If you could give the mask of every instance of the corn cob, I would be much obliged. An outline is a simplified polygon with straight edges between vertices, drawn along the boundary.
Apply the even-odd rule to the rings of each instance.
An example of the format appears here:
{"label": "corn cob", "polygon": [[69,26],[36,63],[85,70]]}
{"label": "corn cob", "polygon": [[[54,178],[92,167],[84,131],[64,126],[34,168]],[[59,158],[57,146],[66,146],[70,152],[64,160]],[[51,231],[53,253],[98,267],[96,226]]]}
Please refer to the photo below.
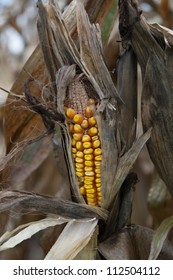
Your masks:
{"label": "corn cob", "polygon": [[93,98],[89,98],[87,91],[84,85],[84,81],[81,79],[75,79],[68,87],[66,99],[65,104],[65,108],[68,126],[71,135],[72,153],[74,159],[75,169],[76,174],[79,185],[81,195],[83,195],[85,199],[87,204],[93,206],[101,206],[102,199],[101,186],[101,164],[102,156],[101,143],[99,135],[97,123],[96,119],[94,115],[96,110],[96,102]]}

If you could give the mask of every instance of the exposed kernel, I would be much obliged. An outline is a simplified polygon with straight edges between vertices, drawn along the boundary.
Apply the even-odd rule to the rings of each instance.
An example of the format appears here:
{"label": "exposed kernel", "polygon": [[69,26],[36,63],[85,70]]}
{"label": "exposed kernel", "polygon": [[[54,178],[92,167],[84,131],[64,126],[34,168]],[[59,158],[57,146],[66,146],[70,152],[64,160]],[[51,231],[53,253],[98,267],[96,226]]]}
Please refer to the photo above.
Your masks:
{"label": "exposed kernel", "polygon": [[75,125],[71,124],[70,123],[69,128],[70,133],[74,133],[74,126]]}
{"label": "exposed kernel", "polygon": [[101,173],[101,169],[100,168],[96,168],[95,171],[96,174],[100,173],[99,174]]}
{"label": "exposed kernel", "polygon": [[74,133],[73,136],[74,140],[79,141],[82,139],[83,135],[82,133]]}
{"label": "exposed kernel", "polygon": [[83,168],[76,168],[76,172],[83,172]]}
{"label": "exposed kernel", "polygon": [[74,109],[70,108],[69,108],[66,110],[66,114],[68,118],[73,119],[73,118],[76,114],[76,111]]}
{"label": "exposed kernel", "polygon": [[90,198],[95,198],[95,193],[91,194],[93,193],[88,193],[87,191],[87,199]]}
{"label": "exposed kernel", "polygon": [[87,120],[84,119],[81,124],[81,127],[85,129],[87,129],[89,125]]}
{"label": "exposed kernel", "polygon": [[87,189],[92,189],[93,187],[93,183],[92,185],[90,181],[90,184],[86,184],[83,186]]}
{"label": "exposed kernel", "polygon": [[83,161],[83,158],[80,158],[76,157],[75,160],[77,163],[83,163],[84,159]]}
{"label": "exposed kernel", "polygon": [[96,174],[92,171],[87,171],[86,173],[85,171],[85,176],[90,176],[88,177],[93,176]]}
{"label": "exposed kernel", "polygon": [[99,168],[101,166],[101,162],[99,161],[95,161],[94,164],[96,167],[97,168]]}
{"label": "exposed kernel", "polygon": [[84,131],[82,127],[81,128],[80,124],[75,124],[74,127],[74,132],[79,133],[83,133]]}
{"label": "exposed kernel", "polygon": [[88,120],[88,122],[90,126],[94,126],[96,124],[96,120],[95,117],[90,117]]}
{"label": "exposed kernel", "polygon": [[75,154],[77,153],[77,149],[76,148],[72,148],[72,153],[76,153]]}
{"label": "exposed kernel", "polygon": [[83,135],[82,140],[82,142],[90,142],[91,141],[91,137],[88,135]]}
{"label": "exposed kernel", "polygon": [[77,151],[76,156],[79,158],[83,158],[84,155],[83,152],[79,151]]}
{"label": "exposed kernel", "polygon": [[93,167],[89,167],[87,166],[83,169],[86,171],[93,171]]}
{"label": "exposed kernel", "polygon": [[86,189],[86,193],[88,193],[92,194],[96,193],[96,191],[93,187],[92,189]]}
{"label": "exposed kernel", "polygon": [[94,165],[93,161],[85,161],[85,166],[89,166],[89,167]]}
{"label": "exposed kernel", "polygon": [[96,178],[95,182],[96,180],[96,183],[100,183],[101,182],[101,178]]}
{"label": "exposed kernel", "polygon": [[93,177],[91,177],[85,176],[84,179],[86,183],[89,182],[96,180],[95,179],[94,175]]}
{"label": "exposed kernel", "polygon": [[101,144],[100,140],[95,140],[93,143],[93,148],[99,148]]}
{"label": "exposed kernel", "polygon": [[92,143],[90,142],[84,142],[83,145],[84,148],[87,149],[92,147]]}
{"label": "exposed kernel", "polygon": [[91,148],[87,149],[84,149],[84,154],[93,154],[94,150]]}
{"label": "exposed kernel", "polygon": [[80,114],[76,114],[73,118],[73,120],[75,123],[76,124],[81,124],[84,119],[84,117]]}
{"label": "exposed kernel", "polygon": [[94,158],[93,154],[88,154],[90,155],[85,155],[84,157],[86,161],[94,160],[92,159]]}
{"label": "exposed kernel", "polygon": [[83,149],[83,145],[81,141],[76,141],[76,149],[80,151],[84,150]]}
{"label": "exposed kernel", "polygon": [[76,140],[72,138],[72,142],[71,143],[74,148],[76,145]]}
{"label": "exposed kernel", "polygon": [[95,156],[95,160],[97,161],[101,161],[102,159],[102,155],[97,155],[99,156]]}
{"label": "exposed kernel", "polygon": [[101,187],[101,183],[96,183],[96,185],[97,189]]}
{"label": "exposed kernel", "polygon": [[85,195],[86,193],[86,189],[84,187],[80,187],[80,194]]}
{"label": "exposed kernel", "polygon": [[84,164],[82,163],[75,163],[76,168],[82,168],[83,169],[84,168]]}
{"label": "exposed kernel", "polygon": [[103,154],[102,153],[102,152],[101,148],[98,148],[94,150],[94,154],[95,156]]}
{"label": "exposed kernel", "polygon": [[76,175],[79,177],[83,177],[84,176],[84,172],[76,172]]}
{"label": "exposed kernel", "polygon": [[96,175],[97,178],[100,178],[101,176],[100,172],[99,174],[98,172]]}
{"label": "exposed kernel", "polygon": [[92,106],[87,106],[85,110],[85,116],[88,118],[92,117],[94,112],[93,113],[93,109]]}
{"label": "exposed kernel", "polygon": [[88,133],[90,136],[94,136],[98,134],[98,129],[95,127],[91,127],[88,131]]}
{"label": "exposed kernel", "polygon": [[98,140],[100,138],[98,136],[95,136],[91,137],[92,141]]}

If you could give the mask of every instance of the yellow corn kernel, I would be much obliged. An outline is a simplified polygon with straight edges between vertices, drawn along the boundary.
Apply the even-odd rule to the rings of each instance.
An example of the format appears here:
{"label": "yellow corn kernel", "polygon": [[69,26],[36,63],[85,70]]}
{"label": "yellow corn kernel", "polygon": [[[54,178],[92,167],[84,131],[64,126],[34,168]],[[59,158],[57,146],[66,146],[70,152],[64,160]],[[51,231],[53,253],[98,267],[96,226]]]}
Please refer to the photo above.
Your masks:
{"label": "yellow corn kernel", "polygon": [[100,168],[96,168],[95,171],[96,174],[100,174],[101,173],[101,169]]}
{"label": "yellow corn kernel", "polygon": [[75,125],[71,124],[70,123],[69,128],[70,133],[74,133],[74,126]]}
{"label": "yellow corn kernel", "polygon": [[96,177],[99,178],[101,177],[101,174],[100,173],[96,173]]}
{"label": "yellow corn kernel", "polygon": [[92,141],[98,140],[100,138],[98,136],[95,136],[91,137]]}
{"label": "yellow corn kernel", "polygon": [[74,109],[70,108],[69,108],[66,110],[66,114],[68,118],[73,119],[73,118],[76,114],[76,111]]}
{"label": "yellow corn kernel", "polygon": [[84,187],[80,187],[80,193],[81,195],[85,195],[86,193],[86,191]]}
{"label": "yellow corn kernel", "polygon": [[85,161],[85,166],[89,166],[90,167],[94,165],[93,161]]}
{"label": "yellow corn kernel", "polygon": [[87,120],[85,119],[84,119],[81,124],[81,127],[85,129],[87,129],[89,125]]}
{"label": "yellow corn kernel", "polygon": [[83,169],[86,171],[93,171],[93,167],[89,167],[87,166]]}
{"label": "yellow corn kernel", "polygon": [[95,140],[93,143],[93,148],[99,148],[101,143],[100,140]]}
{"label": "yellow corn kernel", "polygon": [[84,159],[83,161],[83,158],[80,158],[76,157],[75,160],[77,163],[83,163]]}
{"label": "yellow corn kernel", "polygon": [[86,189],[86,194],[95,194],[96,193],[96,189],[92,188],[93,189]]}
{"label": "yellow corn kernel", "polygon": [[81,128],[80,124],[75,124],[74,127],[74,132],[77,133],[83,133],[84,131],[82,127]]}
{"label": "yellow corn kernel", "polygon": [[76,142],[75,139],[72,138],[72,139],[71,143],[74,148],[76,146]]}
{"label": "yellow corn kernel", "polygon": [[95,182],[98,183],[102,182],[101,181],[101,178],[96,178]]}
{"label": "yellow corn kernel", "polygon": [[83,152],[79,151],[77,151],[76,156],[80,158],[83,158],[84,156]]}
{"label": "yellow corn kernel", "polygon": [[76,148],[72,148],[72,153],[75,154],[77,153],[77,149]]}
{"label": "yellow corn kernel", "polygon": [[83,135],[82,133],[74,133],[73,136],[74,140],[79,141],[82,139]]}
{"label": "yellow corn kernel", "polygon": [[84,172],[83,168],[76,168],[76,172]]}
{"label": "yellow corn kernel", "polygon": [[94,99],[92,98],[91,97],[88,101],[88,105],[95,104],[96,103]]}
{"label": "yellow corn kernel", "polygon": [[87,201],[88,205],[91,206],[96,206],[98,204],[95,202],[93,203],[89,201]]}
{"label": "yellow corn kernel", "polygon": [[95,160],[97,161],[101,161],[102,159],[102,155],[97,155],[99,156],[95,156]]}
{"label": "yellow corn kernel", "polygon": [[85,181],[87,185],[88,184],[95,180],[95,177],[91,177],[90,175],[90,177],[86,176],[84,178],[84,183]]}
{"label": "yellow corn kernel", "polygon": [[81,141],[77,141],[76,144],[76,149],[80,151],[84,150],[83,149],[83,145]]}
{"label": "yellow corn kernel", "polygon": [[94,166],[95,164],[96,168],[100,168],[101,164],[101,161],[94,161]]}
{"label": "yellow corn kernel", "polygon": [[96,183],[96,187],[97,189],[101,187],[101,183]]}
{"label": "yellow corn kernel", "polygon": [[93,176],[96,174],[92,171],[87,171],[89,172],[85,172],[85,176],[90,176],[88,177]]}
{"label": "yellow corn kernel", "polygon": [[83,177],[84,176],[84,172],[76,172],[76,175],[79,177]]}
{"label": "yellow corn kernel", "polygon": [[90,181],[90,184],[86,184],[83,186],[87,189],[92,189],[93,187],[93,183],[92,185]]}
{"label": "yellow corn kernel", "polygon": [[87,199],[90,198],[96,198],[96,194],[93,194],[87,193]]}
{"label": "yellow corn kernel", "polygon": [[94,136],[98,134],[98,129],[95,127],[91,127],[88,131],[88,133],[90,136]]}
{"label": "yellow corn kernel", "polygon": [[82,163],[75,163],[76,168],[82,168],[83,169],[84,168],[84,164]]}
{"label": "yellow corn kernel", "polygon": [[76,158],[76,153],[74,153],[72,154],[74,159]]}
{"label": "yellow corn kernel", "polygon": [[88,118],[92,117],[94,112],[92,106],[91,104],[91,106],[87,106],[85,110],[85,116]]}
{"label": "yellow corn kernel", "polygon": [[98,197],[102,197],[102,193],[100,192],[98,192],[97,195]]}
{"label": "yellow corn kernel", "polygon": [[94,150],[94,155],[97,156],[102,154],[102,152],[101,148],[98,148]]}
{"label": "yellow corn kernel", "polygon": [[94,150],[91,148],[87,149],[84,149],[84,154],[93,154]]}
{"label": "yellow corn kernel", "polygon": [[90,126],[94,126],[96,124],[96,120],[95,117],[90,117],[88,120],[88,122]]}
{"label": "yellow corn kernel", "polygon": [[91,142],[91,137],[88,135],[83,135],[82,140],[82,142]]}
{"label": "yellow corn kernel", "polygon": [[94,198],[87,197],[87,202],[97,203],[96,202],[98,201],[96,200],[98,199]]}
{"label": "yellow corn kernel", "polygon": [[73,120],[75,123],[76,124],[81,124],[84,119],[84,117],[80,114],[76,114],[73,118]]}
{"label": "yellow corn kernel", "polygon": [[88,154],[90,155],[86,155],[84,156],[85,160],[90,161],[91,159],[92,161],[94,157],[93,154]]}
{"label": "yellow corn kernel", "polygon": [[87,149],[92,147],[92,143],[90,142],[84,142],[83,145],[84,148]]}

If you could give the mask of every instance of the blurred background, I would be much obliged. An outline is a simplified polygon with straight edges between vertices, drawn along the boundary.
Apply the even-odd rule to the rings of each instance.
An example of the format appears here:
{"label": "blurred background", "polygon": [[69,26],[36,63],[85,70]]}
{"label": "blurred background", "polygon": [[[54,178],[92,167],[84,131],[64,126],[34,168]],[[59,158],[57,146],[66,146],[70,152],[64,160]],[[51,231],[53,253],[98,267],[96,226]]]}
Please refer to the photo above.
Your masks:
{"label": "blurred background", "polygon": [[[10,90],[11,87],[23,66],[34,50],[38,43],[38,38],[36,25],[37,19],[37,13],[36,0],[0,0],[0,87]],[[166,189],[163,183],[157,176],[147,152],[145,148],[141,153],[136,163],[134,168],[137,173],[139,180],[139,182],[136,187],[135,197],[132,221],[134,223],[155,228],[157,227],[161,220],[173,213],[172,208],[173,202],[166,190]],[[139,0],[140,6],[143,11],[143,15],[147,18],[148,22],[161,24],[173,30],[173,0]],[[153,202],[152,185],[157,186],[157,190],[160,189],[163,196],[158,198],[158,191]],[[65,0],[57,0],[59,6],[62,11],[71,1]],[[114,40],[114,44],[110,45],[109,48],[110,52],[116,52],[112,49],[117,47],[117,54],[118,52],[118,43]],[[41,169],[41,173],[36,172],[39,177],[39,181],[42,189],[43,181],[42,177],[43,169]],[[118,33],[117,24],[115,24],[114,33],[111,38],[118,38]],[[112,58],[106,57],[106,61],[111,71]],[[138,133],[141,134],[140,125],[138,128]],[[48,171],[46,163],[45,165],[45,170]],[[139,90],[141,89],[141,85],[139,81]],[[44,184],[46,184],[45,176],[44,178]],[[159,214],[163,212],[163,216]],[[157,213],[159,213],[158,218]]]}

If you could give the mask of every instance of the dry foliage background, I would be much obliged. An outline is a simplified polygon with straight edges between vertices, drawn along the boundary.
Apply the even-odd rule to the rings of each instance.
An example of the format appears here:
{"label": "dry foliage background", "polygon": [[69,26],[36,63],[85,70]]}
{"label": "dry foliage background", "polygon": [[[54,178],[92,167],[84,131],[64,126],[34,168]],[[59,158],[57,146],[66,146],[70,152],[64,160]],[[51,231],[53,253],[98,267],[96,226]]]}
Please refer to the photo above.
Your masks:
{"label": "dry foliage background", "polygon": [[[14,82],[22,67],[33,51],[38,43],[38,37],[36,28],[37,12],[35,1],[30,0],[14,0],[0,5],[0,87],[9,90]],[[14,189],[30,191],[45,195],[51,195],[67,199],[70,198],[67,175],[64,166],[62,150],[59,150],[59,159],[60,163],[58,169],[51,150],[49,138],[44,138],[41,143],[32,145],[25,149],[25,153],[20,152],[20,160],[11,160],[8,167],[2,177],[1,186],[2,190],[9,188],[12,183]],[[137,174],[139,181],[135,187],[133,207],[131,223],[154,229],[158,227],[163,219],[173,214],[173,201],[166,188],[158,176],[150,159],[145,146],[137,160],[133,169]],[[38,259],[43,258],[45,254],[53,244],[53,240],[62,229],[63,225],[58,227],[52,226],[43,233],[39,233],[30,239],[12,249],[0,253],[0,259]],[[159,1],[152,0],[142,1],[138,1],[148,22],[157,22],[171,29],[173,28],[173,5],[172,1],[161,0]],[[3,213],[0,217],[0,234],[11,230],[21,224],[28,223],[45,217],[46,216],[37,212],[27,213],[27,210],[20,212],[18,208],[17,210]],[[6,131],[7,142],[7,150],[13,149],[16,138],[18,143],[26,137],[30,138],[40,130],[41,132],[46,129],[42,126],[37,126],[38,119],[33,116],[33,126],[31,130],[26,123],[22,133],[17,130],[14,136],[12,133],[18,121],[22,123],[22,117],[17,120],[11,119],[7,125],[10,131]],[[113,78],[116,83],[116,65],[119,53],[119,35],[117,22],[118,16],[116,16],[115,25],[108,42],[104,49],[105,60],[110,71],[113,72]],[[62,10],[71,1],[58,1]],[[137,128],[137,134],[141,136],[142,130],[140,119]],[[41,87],[39,80],[36,80],[38,88]],[[140,92],[141,86],[141,82],[139,79],[138,86]],[[4,137],[0,137],[0,140],[3,146]],[[20,41],[20,48],[15,41],[15,40]],[[23,150],[23,146],[19,144],[18,148]],[[104,252],[104,244],[100,251]],[[0,117],[4,116],[1,109]],[[13,140],[7,137],[13,135]],[[52,239],[47,238],[51,233]],[[1,91],[1,96],[5,93]],[[33,159],[33,154],[37,155]],[[111,246],[111,242],[106,246]]]}

